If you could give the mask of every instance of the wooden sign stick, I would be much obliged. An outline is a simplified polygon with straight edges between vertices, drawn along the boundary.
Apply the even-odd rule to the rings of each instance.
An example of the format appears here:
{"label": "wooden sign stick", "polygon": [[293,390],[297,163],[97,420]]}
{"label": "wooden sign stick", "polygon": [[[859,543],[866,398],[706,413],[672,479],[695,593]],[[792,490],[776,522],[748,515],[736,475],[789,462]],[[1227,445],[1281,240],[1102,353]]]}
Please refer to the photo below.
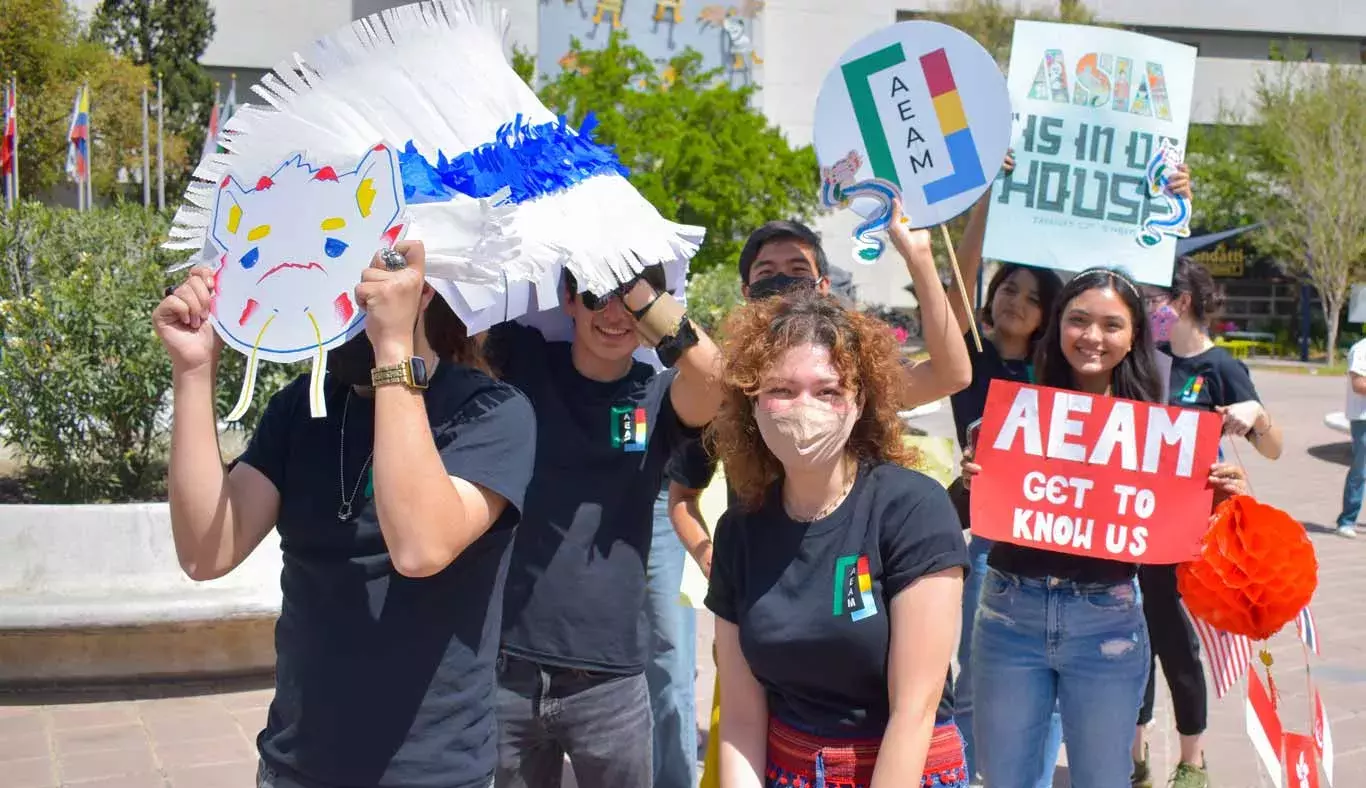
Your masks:
{"label": "wooden sign stick", "polygon": [[969,325],[976,349],[978,353],[984,352],[974,313],[972,302],[969,298],[958,263],[953,243],[946,224],[939,224],[943,240],[947,249],[955,280],[958,289],[965,306],[965,310],[969,317]]}

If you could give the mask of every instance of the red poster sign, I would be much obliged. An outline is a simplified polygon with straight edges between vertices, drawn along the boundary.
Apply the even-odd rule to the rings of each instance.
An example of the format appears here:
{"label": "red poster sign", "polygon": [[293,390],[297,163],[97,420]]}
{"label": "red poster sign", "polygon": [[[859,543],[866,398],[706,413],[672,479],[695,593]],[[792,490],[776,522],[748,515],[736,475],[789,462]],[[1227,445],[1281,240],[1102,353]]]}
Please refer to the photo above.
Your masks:
{"label": "red poster sign", "polygon": [[1208,528],[1213,492],[1207,480],[1218,451],[1222,419],[1216,414],[998,380],[991,381],[975,456],[982,472],[972,480],[971,515],[973,535],[1051,551],[1143,564],[1174,564],[1197,557],[1201,537]]}
{"label": "red poster sign", "polygon": [[1284,751],[1286,774],[1286,788],[1319,788],[1319,772],[1315,754],[1315,745],[1312,737],[1300,734],[1285,733],[1284,738]]}

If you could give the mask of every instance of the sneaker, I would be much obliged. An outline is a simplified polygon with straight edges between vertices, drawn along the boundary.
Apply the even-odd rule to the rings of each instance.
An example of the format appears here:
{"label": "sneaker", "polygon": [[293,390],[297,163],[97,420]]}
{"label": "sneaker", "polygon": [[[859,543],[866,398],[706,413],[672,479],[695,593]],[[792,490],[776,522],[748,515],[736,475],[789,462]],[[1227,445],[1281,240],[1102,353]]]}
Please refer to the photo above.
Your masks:
{"label": "sneaker", "polygon": [[1176,769],[1169,783],[1172,788],[1208,788],[1209,783],[1205,767],[1187,763],[1180,763]]}
{"label": "sneaker", "polygon": [[1356,538],[1357,532],[1355,525],[1344,525],[1337,527],[1336,534],[1342,537],[1352,539]]}
{"label": "sneaker", "polygon": [[1133,760],[1133,770],[1131,776],[1131,788],[1153,788],[1150,769],[1148,763],[1148,748],[1145,744],[1143,760]]}

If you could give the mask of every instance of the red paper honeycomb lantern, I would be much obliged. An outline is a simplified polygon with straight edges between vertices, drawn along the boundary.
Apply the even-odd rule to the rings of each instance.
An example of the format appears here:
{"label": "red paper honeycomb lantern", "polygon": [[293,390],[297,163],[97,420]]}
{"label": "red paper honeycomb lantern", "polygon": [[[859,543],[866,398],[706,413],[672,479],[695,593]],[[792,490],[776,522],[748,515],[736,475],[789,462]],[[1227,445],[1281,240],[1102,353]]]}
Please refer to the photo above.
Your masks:
{"label": "red paper honeycomb lantern", "polygon": [[1267,640],[1289,622],[1310,602],[1317,585],[1317,561],[1314,549],[1302,525],[1286,513],[1247,496],[1235,496],[1218,505],[1203,541],[1201,555],[1197,560],[1177,567],[1178,588],[1191,614],[1220,629],[1259,640]]}

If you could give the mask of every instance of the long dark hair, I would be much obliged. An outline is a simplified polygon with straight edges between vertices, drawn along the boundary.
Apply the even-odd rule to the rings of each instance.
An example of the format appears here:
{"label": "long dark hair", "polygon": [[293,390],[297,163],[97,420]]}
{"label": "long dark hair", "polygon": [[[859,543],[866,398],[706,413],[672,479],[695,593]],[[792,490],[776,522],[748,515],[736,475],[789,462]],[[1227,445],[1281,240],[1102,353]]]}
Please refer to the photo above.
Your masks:
{"label": "long dark hair", "polygon": [[1133,337],[1132,349],[1111,372],[1111,391],[1115,397],[1150,402],[1165,402],[1165,385],[1156,363],[1151,330],[1142,298],[1134,282],[1121,272],[1106,268],[1093,268],[1078,274],[1062,288],[1046,321],[1046,332],[1036,349],[1035,369],[1037,382],[1042,385],[1064,389],[1076,389],[1075,372],[1061,351],[1061,326],[1064,312],[1073,300],[1087,291],[1110,289],[1117,293],[1128,308]]}
{"label": "long dark hair", "polygon": [[1212,276],[1207,268],[1188,257],[1183,256],[1177,260],[1173,271],[1172,284],[1169,290],[1170,298],[1175,299],[1187,294],[1191,297],[1190,304],[1191,316],[1196,324],[1206,330],[1218,315],[1223,305],[1223,298]]}
{"label": "long dark hair", "polygon": [[1029,339],[1029,353],[1034,354],[1038,343],[1044,335],[1056,299],[1063,285],[1061,279],[1056,272],[1050,269],[1032,267],[1016,263],[1007,263],[1000,266],[989,282],[980,314],[981,323],[988,327],[993,327],[991,312],[996,293],[1005,281],[1018,271],[1022,271],[1032,276],[1035,280],[1038,293],[1041,316],[1040,324],[1031,335]]}

